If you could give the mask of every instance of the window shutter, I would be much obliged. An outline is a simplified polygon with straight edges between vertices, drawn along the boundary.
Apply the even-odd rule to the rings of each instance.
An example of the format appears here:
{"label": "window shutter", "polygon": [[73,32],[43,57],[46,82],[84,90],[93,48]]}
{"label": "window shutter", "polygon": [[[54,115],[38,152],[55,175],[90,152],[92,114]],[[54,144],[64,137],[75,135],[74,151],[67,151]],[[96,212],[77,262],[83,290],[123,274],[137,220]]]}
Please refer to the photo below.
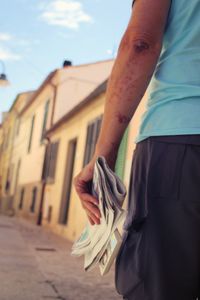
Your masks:
{"label": "window shutter", "polygon": [[58,140],[57,142],[48,144],[46,148],[45,157],[43,166],[42,177],[43,180],[48,180],[46,179],[54,180],[56,167],[57,158],[59,142]]}
{"label": "window shutter", "polygon": [[68,216],[70,203],[70,199],[72,186],[72,183],[74,168],[75,159],[77,142],[77,138],[74,139],[69,141],[66,159],[65,173],[64,177],[63,186],[62,198],[61,202],[59,218],[58,222],[62,224],[67,224],[68,220]]}
{"label": "window shutter", "polygon": [[102,119],[102,115],[90,123],[89,124],[87,128],[87,134],[86,141],[84,158],[84,162],[83,167],[90,161],[93,155],[95,150],[96,144],[99,134],[101,126]]}
{"label": "window shutter", "polygon": [[22,119],[17,119],[16,131],[16,135],[19,135],[20,126],[21,120]]}
{"label": "window shutter", "polygon": [[94,153],[97,139],[98,129],[97,124],[98,126],[98,122],[97,120],[93,123],[92,134],[91,141],[90,150],[90,154],[89,161],[92,157],[93,153]]}
{"label": "window shutter", "polygon": [[33,132],[35,119],[35,114],[32,118],[31,125],[30,134],[28,148],[28,152],[30,152],[32,141]]}
{"label": "window shutter", "polygon": [[87,128],[87,133],[86,144],[85,149],[84,162],[83,166],[84,166],[89,162],[90,154],[91,143],[92,135],[93,128],[93,124],[89,124]]}
{"label": "window shutter", "polygon": [[37,195],[37,187],[34,187],[32,191],[32,202],[30,207],[30,211],[33,212],[35,211],[35,207]]}
{"label": "window shutter", "polygon": [[22,208],[23,210],[23,204],[24,198],[25,188],[22,188],[20,194],[20,200],[18,208],[21,210]]}
{"label": "window shutter", "polygon": [[43,167],[42,175],[42,179],[45,180],[47,178],[48,174],[48,170],[50,158],[50,145],[49,143],[46,147],[44,162]]}
{"label": "window shutter", "polygon": [[98,137],[100,132],[102,121],[103,115],[101,115],[98,120],[97,123],[97,139]]}
{"label": "window shutter", "polygon": [[58,148],[58,144],[59,144],[57,141],[56,143],[52,143],[51,145],[50,154],[50,161],[49,165],[48,176],[50,179],[54,179],[55,175],[56,165],[57,158]]}
{"label": "window shutter", "polygon": [[45,105],[44,113],[43,126],[42,127],[41,140],[41,142],[43,138],[46,130],[47,118],[48,117],[49,103],[51,101],[48,100]]}

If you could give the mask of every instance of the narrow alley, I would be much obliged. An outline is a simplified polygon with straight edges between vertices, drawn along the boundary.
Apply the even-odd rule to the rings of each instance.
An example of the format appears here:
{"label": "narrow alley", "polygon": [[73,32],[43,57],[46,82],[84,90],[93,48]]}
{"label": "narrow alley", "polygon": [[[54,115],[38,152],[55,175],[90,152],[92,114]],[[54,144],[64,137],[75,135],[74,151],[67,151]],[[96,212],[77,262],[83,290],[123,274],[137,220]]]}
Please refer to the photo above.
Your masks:
{"label": "narrow alley", "polygon": [[0,216],[0,283],[0,300],[35,300],[50,299],[73,300],[113,300],[121,299],[115,290],[114,283],[114,265],[107,276],[101,277],[98,267],[88,272],[83,271],[83,258],[73,258],[70,253],[72,243],[56,235],[44,228],[39,227],[19,218]]}

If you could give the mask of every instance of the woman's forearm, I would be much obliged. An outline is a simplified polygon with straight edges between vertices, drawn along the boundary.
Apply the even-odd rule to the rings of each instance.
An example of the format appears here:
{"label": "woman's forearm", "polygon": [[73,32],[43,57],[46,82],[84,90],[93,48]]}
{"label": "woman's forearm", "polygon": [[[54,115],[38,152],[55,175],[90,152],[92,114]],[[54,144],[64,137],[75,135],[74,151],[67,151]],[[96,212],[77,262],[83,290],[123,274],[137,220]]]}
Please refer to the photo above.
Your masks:
{"label": "woman's forearm", "polygon": [[117,153],[123,134],[134,114],[149,84],[162,48],[161,43],[152,42],[152,39],[146,34],[133,34],[130,29],[128,29],[121,40],[117,55],[108,83],[102,123],[100,132],[96,147],[96,153],[103,153],[107,154],[111,153],[115,156]]}

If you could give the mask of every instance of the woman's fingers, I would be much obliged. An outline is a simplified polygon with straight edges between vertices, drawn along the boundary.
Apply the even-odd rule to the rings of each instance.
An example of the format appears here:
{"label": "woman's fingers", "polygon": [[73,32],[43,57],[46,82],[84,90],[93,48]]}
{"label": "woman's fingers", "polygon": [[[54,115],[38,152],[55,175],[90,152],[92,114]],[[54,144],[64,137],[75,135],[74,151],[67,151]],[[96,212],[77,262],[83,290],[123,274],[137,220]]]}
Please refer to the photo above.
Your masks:
{"label": "woman's fingers", "polygon": [[[86,174],[85,172],[84,175],[84,181],[83,178],[83,170],[81,173],[77,175],[74,179],[74,185],[77,193],[80,199],[82,207],[85,209],[89,220],[92,225],[96,224],[100,224],[101,213],[98,207],[99,203],[99,200],[92,195],[88,193],[88,178],[85,178]],[[93,169],[89,170],[91,172],[92,170]]]}
{"label": "woman's fingers", "polygon": [[95,205],[90,202],[86,201],[82,201],[82,204],[84,208],[88,210],[98,219],[102,218],[101,217],[101,214],[99,208]]}
{"label": "woman's fingers", "polygon": [[85,182],[75,179],[74,180],[75,184],[75,188],[78,195],[81,201],[87,201],[92,203],[96,205],[100,204],[99,203],[99,200],[87,192],[87,187]]}
{"label": "woman's fingers", "polygon": [[99,203],[99,200],[93,196],[87,193],[79,193],[79,196],[82,201],[85,201],[90,202],[96,205],[100,204]]}
{"label": "woman's fingers", "polygon": [[95,223],[92,218],[91,218],[87,212],[86,210],[86,212],[87,216],[91,225],[94,225]]}
{"label": "woman's fingers", "polygon": [[86,213],[91,225],[98,224],[100,224],[100,220],[99,219],[95,217],[96,216],[92,214],[89,210],[85,209]]}
{"label": "woman's fingers", "polygon": [[80,197],[82,206],[86,211],[89,218],[89,220],[92,225],[96,224],[100,224],[100,220],[101,215],[100,211],[98,207],[98,199],[95,198],[89,194],[85,193],[83,193],[78,197]]}

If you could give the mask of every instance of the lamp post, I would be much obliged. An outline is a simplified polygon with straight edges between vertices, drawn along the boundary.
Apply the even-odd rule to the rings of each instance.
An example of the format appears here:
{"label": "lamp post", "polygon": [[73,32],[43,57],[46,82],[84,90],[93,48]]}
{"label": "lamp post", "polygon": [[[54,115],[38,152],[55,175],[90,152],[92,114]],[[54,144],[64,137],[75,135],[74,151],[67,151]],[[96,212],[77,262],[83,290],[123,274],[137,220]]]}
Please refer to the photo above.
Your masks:
{"label": "lamp post", "polygon": [[1,87],[5,87],[9,85],[10,85],[10,84],[5,73],[5,65],[3,61],[1,60],[0,59],[0,63],[2,67],[2,71],[0,73],[0,87],[3,86]]}

